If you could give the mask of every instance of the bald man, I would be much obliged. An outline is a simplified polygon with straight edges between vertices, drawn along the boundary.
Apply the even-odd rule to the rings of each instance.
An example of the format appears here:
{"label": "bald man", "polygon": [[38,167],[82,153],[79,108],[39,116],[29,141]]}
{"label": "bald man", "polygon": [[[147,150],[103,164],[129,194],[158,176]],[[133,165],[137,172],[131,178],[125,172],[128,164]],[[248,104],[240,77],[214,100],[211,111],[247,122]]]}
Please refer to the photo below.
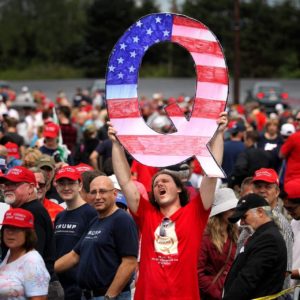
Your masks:
{"label": "bald man", "polygon": [[88,231],[85,236],[75,248],[70,252],[55,262],[55,271],[62,272],[78,264],[78,283],[83,290],[85,299],[120,299],[131,300],[130,285],[132,276],[137,264],[138,238],[137,229],[132,217],[123,210],[118,208],[115,202],[116,200],[117,192],[110,178],[102,175],[93,179],[90,185],[90,193],[93,197],[93,202],[91,204],[97,211],[98,217],[92,220]]}

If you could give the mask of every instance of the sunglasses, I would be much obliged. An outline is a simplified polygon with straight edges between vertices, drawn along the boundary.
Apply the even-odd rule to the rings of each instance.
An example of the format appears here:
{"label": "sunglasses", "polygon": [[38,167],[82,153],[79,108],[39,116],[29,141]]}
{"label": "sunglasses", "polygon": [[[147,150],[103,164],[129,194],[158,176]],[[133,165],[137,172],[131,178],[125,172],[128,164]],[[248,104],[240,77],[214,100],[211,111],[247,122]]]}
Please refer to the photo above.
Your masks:
{"label": "sunglasses", "polygon": [[38,189],[42,189],[46,187],[46,183],[42,183],[38,182]]}
{"label": "sunglasses", "polygon": [[166,231],[171,222],[172,221],[168,218],[163,218],[163,219],[161,223],[159,231],[159,235],[164,237],[167,236],[167,232]]}

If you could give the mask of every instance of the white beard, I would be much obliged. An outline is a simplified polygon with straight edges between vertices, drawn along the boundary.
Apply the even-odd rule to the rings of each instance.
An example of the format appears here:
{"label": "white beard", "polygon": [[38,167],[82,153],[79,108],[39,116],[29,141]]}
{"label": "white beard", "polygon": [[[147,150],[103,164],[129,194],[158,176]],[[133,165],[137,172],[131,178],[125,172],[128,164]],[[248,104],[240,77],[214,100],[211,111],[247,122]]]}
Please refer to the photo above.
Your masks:
{"label": "white beard", "polygon": [[14,193],[5,193],[4,196],[4,202],[10,205],[14,204],[16,200],[16,197]]}

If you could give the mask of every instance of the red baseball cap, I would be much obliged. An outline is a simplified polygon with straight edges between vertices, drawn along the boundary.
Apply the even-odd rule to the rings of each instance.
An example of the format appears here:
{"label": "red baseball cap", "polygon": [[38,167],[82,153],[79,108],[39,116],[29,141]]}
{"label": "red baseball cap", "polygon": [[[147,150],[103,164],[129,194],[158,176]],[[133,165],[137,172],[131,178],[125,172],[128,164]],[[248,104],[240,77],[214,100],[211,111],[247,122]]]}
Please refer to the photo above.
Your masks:
{"label": "red baseball cap", "polygon": [[19,183],[19,182],[34,183],[35,187],[37,185],[35,176],[33,172],[26,168],[22,166],[17,166],[8,170],[8,171],[5,175],[0,177],[0,181],[2,182],[5,181],[9,181]]}
{"label": "red baseball cap", "polygon": [[262,181],[270,183],[274,183],[278,185],[279,185],[279,180],[277,172],[273,169],[269,168],[263,168],[256,170],[253,178],[253,182],[258,181]]}
{"label": "red baseball cap", "polygon": [[43,137],[48,138],[57,138],[59,136],[60,126],[52,122],[50,122],[46,124],[45,125],[43,133]]}
{"label": "red baseball cap", "polygon": [[93,167],[89,165],[84,163],[80,163],[80,164],[74,166],[74,167],[81,175],[84,172],[89,171],[93,171],[94,169]]}
{"label": "red baseball cap", "polygon": [[19,159],[20,158],[19,149],[18,145],[12,142],[7,142],[4,146],[6,147],[7,151],[7,156],[9,157],[13,157],[17,159]]}
{"label": "red baseball cap", "polygon": [[20,208],[13,208],[11,209],[10,209],[5,213],[3,221],[1,225],[7,225],[22,228],[34,228],[34,217],[30,211]]}
{"label": "red baseball cap", "polygon": [[75,167],[71,166],[65,166],[58,170],[55,176],[55,181],[60,180],[58,179],[65,178],[70,179],[74,181],[82,179],[80,174]]}
{"label": "red baseball cap", "polygon": [[291,180],[284,184],[284,191],[287,193],[288,199],[293,199],[300,198],[300,178],[298,179]]}

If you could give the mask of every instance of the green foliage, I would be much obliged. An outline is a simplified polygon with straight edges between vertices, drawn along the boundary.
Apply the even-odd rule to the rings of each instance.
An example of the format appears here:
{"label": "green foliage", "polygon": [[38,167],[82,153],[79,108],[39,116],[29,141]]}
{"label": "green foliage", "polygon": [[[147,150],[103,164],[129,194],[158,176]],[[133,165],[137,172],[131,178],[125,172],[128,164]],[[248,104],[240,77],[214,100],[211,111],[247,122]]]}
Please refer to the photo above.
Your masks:
{"label": "green foliage", "polygon": [[161,43],[151,47],[146,53],[143,60],[141,69],[140,76],[145,77],[185,77],[195,76],[195,71],[194,62],[188,51],[179,45],[172,43]]}
{"label": "green foliage", "polygon": [[0,38],[1,42],[0,47],[0,69],[15,68],[23,68],[33,63],[33,64],[45,62],[50,63],[71,63],[73,60],[74,49],[83,43],[83,25],[85,21],[85,15],[82,11],[86,4],[85,1],[75,0],[53,0],[49,1],[31,0],[8,0],[1,6],[0,25]]}
{"label": "green foliage", "polygon": [[[269,5],[268,1],[256,0],[250,1],[240,1],[240,44],[241,62],[240,69],[241,77],[278,77],[282,76],[289,77],[299,74],[300,52],[299,30],[300,13],[299,9],[292,5],[292,1],[283,1],[276,5]],[[211,29],[215,33],[223,47],[229,70],[233,71],[234,65],[234,33],[233,29],[234,21],[234,1],[228,0],[211,1],[209,0],[186,0],[183,9],[184,14],[191,16],[201,21]]]}
{"label": "green foliage", "polygon": [[149,13],[157,12],[158,10],[152,2],[154,1],[144,0],[142,7],[136,7],[134,0],[95,0],[87,11],[87,21],[85,45],[84,58],[80,60],[80,64],[86,71],[86,75],[92,77],[102,77],[105,75],[106,67],[110,53],[118,40],[123,34],[136,20]]}
{"label": "green foliage", "polygon": [[33,80],[46,79],[62,79],[69,78],[67,79],[76,78],[83,78],[84,74],[82,70],[71,67],[66,65],[58,64],[34,64],[27,67],[23,69],[12,68],[4,70],[0,70],[0,78],[7,80],[25,80],[29,78]]}
{"label": "green foliage", "polygon": [[[145,15],[159,11],[158,6],[154,4],[154,0],[140,0],[138,7],[135,0],[6,0],[1,2],[0,19],[0,77],[9,79],[24,78],[59,78],[63,76],[73,77],[77,74],[92,77],[101,77],[105,75],[107,62],[114,45],[126,30],[138,19]],[[292,0],[278,1],[276,5],[269,5],[270,1],[262,0],[240,0],[240,38],[241,60],[240,69],[241,77],[275,77],[300,78],[300,8],[294,6]],[[229,69],[233,72],[234,62],[234,0],[185,0],[179,12],[203,22],[218,38],[223,48]],[[151,47],[143,58],[141,76],[195,76],[194,63],[188,52],[177,45],[170,43],[166,43]],[[167,0],[176,9],[176,1]]]}

